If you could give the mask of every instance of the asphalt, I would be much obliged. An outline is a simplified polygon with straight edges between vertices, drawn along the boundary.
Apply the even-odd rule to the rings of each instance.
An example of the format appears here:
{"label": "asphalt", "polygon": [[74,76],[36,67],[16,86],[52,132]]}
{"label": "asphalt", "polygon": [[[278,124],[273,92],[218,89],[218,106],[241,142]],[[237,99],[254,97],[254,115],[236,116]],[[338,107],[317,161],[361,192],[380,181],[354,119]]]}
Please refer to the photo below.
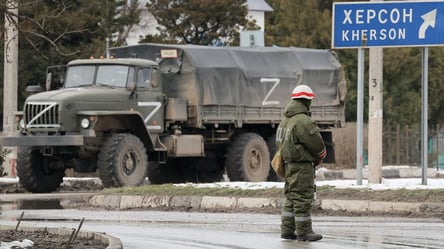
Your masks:
{"label": "asphalt", "polygon": [[[189,196],[144,196],[101,194],[89,196],[89,204],[96,207],[115,209],[123,209],[166,208],[178,208],[198,210],[225,209],[244,209],[267,208],[281,208],[284,200],[282,198],[242,197]],[[426,214],[437,217],[444,217],[444,205],[441,203],[423,203],[389,202],[358,200],[345,200],[323,199],[315,201],[315,206],[321,210],[366,213],[405,213],[421,215]],[[382,172],[382,178],[422,178],[422,169],[415,167],[383,167]],[[345,170],[331,170],[321,169],[316,172],[317,180],[327,180],[356,179],[357,172],[353,169]],[[78,236],[89,238],[95,238],[109,244],[108,249],[119,249],[123,247],[120,239],[101,233],[83,231]],[[79,181],[89,181],[90,184],[100,184],[100,180],[93,179],[65,178],[63,184],[69,185]],[[428,178],[439,178],[444,177],[443,170],[428,169]],[[0,177],[0,185],[17,184],[16,180],[5,177]],[[69,234],[73,231],[62,228],[57,228],[50,232],[57,234]],[[24,227],[20,229],[35,230],[48,228]],[[363,169],[363,179],[367,178],[368,173],[367,169]],[[0,229],[15,229],[13,228],[0,225]]]}

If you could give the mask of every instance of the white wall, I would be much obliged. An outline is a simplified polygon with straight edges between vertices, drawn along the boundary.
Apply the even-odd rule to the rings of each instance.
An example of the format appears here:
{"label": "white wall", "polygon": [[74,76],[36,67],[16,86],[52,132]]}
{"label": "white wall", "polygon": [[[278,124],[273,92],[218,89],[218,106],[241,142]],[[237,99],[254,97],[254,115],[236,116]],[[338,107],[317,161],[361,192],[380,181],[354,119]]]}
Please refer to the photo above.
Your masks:
{"label": "white wall", "polygon": [[264,31],[265,22],[264,19],[264,12],[260,11],[248,11],[248,19],[253,20],[253,19],[256,20],[256,24],[261,27],[260,31]]}

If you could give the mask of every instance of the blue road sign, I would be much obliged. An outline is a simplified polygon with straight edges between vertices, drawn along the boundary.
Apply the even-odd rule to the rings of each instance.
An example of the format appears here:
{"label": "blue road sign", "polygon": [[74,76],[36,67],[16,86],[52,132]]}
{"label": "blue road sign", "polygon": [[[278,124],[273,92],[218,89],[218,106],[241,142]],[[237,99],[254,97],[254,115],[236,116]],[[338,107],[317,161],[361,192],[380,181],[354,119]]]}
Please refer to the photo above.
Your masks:
{"label": "blue road sign", "polygon": [[439,46],[444,44],[444,1],[423,1],[419,2],[397,1],[390,1],[388,2],[342,2],[333,4],[332,41],[332,48],[382,47],[428,46]]}

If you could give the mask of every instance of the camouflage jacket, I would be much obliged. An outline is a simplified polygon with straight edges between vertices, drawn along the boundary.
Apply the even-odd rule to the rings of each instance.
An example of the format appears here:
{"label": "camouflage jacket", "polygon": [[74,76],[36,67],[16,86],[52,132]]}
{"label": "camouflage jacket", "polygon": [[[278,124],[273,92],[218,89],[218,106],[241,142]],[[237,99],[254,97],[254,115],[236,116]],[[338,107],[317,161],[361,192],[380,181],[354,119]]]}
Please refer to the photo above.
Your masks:
{"label": "camouflage jacket", "polygon": [[278,147],[282,144],[282,149],[281,154],[284,161],[293,162],[312,162],[317,165],[325,158],[326,152],[324,143],[319,131],[319,127],[314,123],[310,117],[308,108],[301,102],[297,100],[292,100],[287,106],[285,110],[285,116],[278,127],[276,137],[276,142]]}

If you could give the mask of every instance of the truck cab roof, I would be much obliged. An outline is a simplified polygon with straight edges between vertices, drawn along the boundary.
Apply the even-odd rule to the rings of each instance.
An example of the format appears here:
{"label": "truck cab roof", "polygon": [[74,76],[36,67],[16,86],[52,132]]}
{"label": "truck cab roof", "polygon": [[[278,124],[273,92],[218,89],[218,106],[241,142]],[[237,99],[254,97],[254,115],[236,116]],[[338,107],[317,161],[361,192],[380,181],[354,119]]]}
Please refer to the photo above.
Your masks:
{"label": "truck cab roof", "polygon": [[110,64],[131,65],[135,65],[145,67],[159,66],[157,65],[159,64],[151,60],[136,58],[116,58],[118,59],[112,58],[114,59],[80,59],[74,60],[68,63],[68,66],[78,65],[93,64]]}

